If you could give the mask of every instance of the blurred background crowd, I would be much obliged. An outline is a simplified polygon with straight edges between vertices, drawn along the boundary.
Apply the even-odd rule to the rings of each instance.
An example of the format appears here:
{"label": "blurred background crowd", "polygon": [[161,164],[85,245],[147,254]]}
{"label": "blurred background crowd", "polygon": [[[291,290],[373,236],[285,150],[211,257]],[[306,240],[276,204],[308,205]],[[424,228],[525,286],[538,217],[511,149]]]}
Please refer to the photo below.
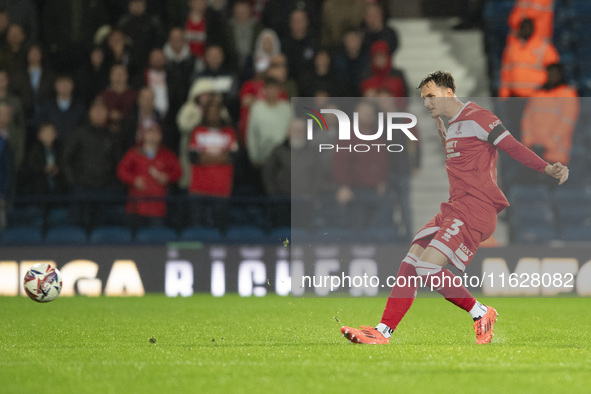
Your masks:
{"label": "blurred background crowd", "polygon": [[[417,93],[394,63],[400,44],[399,33],[389,25],[394,1],[354,0],[0,0],[0,228],[4,242],[23,240],[58,242],[156,240],[232,239],[243,240],[283,238],[289,232],[292,199],[322,193],[335,212],[346,212],[350,204],[386,196],[389,204],[338,226],[342,230],[379,217],[379,232],[365,234],[373,239],[377,234],[406,241],[413,233],[410,183],[421,164],[420,145],[400,140],[405,152],[357,164],[374,171],[349,172],[351,158],[345,154],[327,155],[320,160],[306,141],[304,119],[290,112],[290,97],[312,97],[319,108],[338,108],[338,97],[381,97],[380,101],[363,101],[357,111],[367,114],[367,127],[372,130],[375,111],[407,109],[407,102],[401,99]],[[587,165],[588,135],[581,131],[579,94],[591,87],[591,61],[584,45],[591,44],[591,35],[581,28],[591,13],[588,2],[571,0],[461,0],[462,20],[454,29],[483,29],[491,96],[534,98],[498,108],[510,131],[549,161]],[[548,205],[554,202],[549,185],[507,164],[502,173],[507,186],[528,183],[546,191]],[[311,181],[292,190],[290,177],[294,170]],[[322,225],[311,207],[305,204],[300,211],[313,213],[307,222]],[[560,238],[559,227],[532,240]],[[312,165],[292,169],[292,154]],[[334,124],[323,138],[335,140]]]}

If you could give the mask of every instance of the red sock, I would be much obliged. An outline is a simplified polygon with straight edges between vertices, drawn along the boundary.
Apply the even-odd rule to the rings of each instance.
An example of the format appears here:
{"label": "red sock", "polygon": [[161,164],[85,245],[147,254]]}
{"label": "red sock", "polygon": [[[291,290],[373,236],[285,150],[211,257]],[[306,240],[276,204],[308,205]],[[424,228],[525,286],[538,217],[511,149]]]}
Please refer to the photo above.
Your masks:
{"label": "red sock", "polygon": [[[439,284],[439,287],[434,289],[455,305],[468,312],[474,307],[476,300],[460,281],[456,280],[455,285],[453,280],[456,277],[453,273],[446,269],[440,269],[442,270],[433,275],[429,275],[426,284],[430,289],[434,279],[436,285]],[[461,286],[456,286],[458,283]]]}
{"label": "red sock", "polygon": [[[407,278],[412,277],[416,277],[416,270],[414,266],[408,263],[403,260],[399,269],[397,276],[397,283],[392,289],[380,322],[386,325],[393,330],[395,329],[411,306],[416,296],[417,284],[415,280],[405,280],[404,286],[398,286],[398,281],[403,277]],[[408,259],[413,257],[407,256]]]}

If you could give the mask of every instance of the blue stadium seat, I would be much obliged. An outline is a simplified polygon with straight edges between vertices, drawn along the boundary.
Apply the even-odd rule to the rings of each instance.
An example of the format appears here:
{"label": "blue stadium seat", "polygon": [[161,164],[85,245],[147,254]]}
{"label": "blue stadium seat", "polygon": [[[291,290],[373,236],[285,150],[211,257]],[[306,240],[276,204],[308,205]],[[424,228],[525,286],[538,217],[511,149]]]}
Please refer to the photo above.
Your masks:
{"label": "blue stadium seat", "polygon": [[272,230],[269,239],[272,241],[285,241],[286,238],[291,244],[296,243],[302,243],[309,242],[311,237],[310,232],[302,228],[292,227],[294,228],[286,227],[279,227]]}
{"label": "blue stadium seat", "polygon": [[515,242],[519,243],[536,244],[542,243],[546,243],[552,240],[559,238],[554,226],[548,224],[546,225],[540,225],[532,227],[520,227],[515,236]]}
{"label": "blue stadium seat", "polygon": [[215,228],[205,227],[189,227],[182,230],[181,235],[181,240],[186,241],[214,242],[218,242],[223,240],[223,236],[219,229]]}
{"label": "blue stadium seat", "polygon": [[285,240],[286,238],[291,241],[292,235],[292,229],[289,227],[280,227],[272,229],[269,239],[274,240]]}
{"label": "blue stadium seat", "polygon": [[548,187],[543,185],[513,185],[510,190],[509,195],[509,203],[514,204],[526,203],[528,204],[534,202],[550,202],[550,193]]}
{"label": "blue stadium seat", "polygon": [[591,225],[591,204],[579,203],[566,203],[558,206],[558,214],[560,222],[563,228],[575,226]]}
{"label": "blue stadium seat", "polygon": [[235,226],[257,226],[262,227],[264,223],[265,214],[264,210],[261,206],[254,204],[236,204],[230,207],[228,218],[230,225]]}
{"label": "blue stadium seat", "polygon": [[125,206],[122,204],[113,204],[109,206],[103,219],[102,217],[102,224],[105,226],[115,226],[119,227],[121,226],[125,227],[127,223],[128,219],[125,210]]}
{"label": "blue stadium seat", "polygon": [[585,17],[591,17],[591,3],[587,0],[570,0],[569,2],[574,17],[582,18]]}
{"label": "blue stadium seat", "polygon": [[226,239],[230,241],[237,242],[264,242],[268,240],[268,239],[264,232],[261,228],[254,226],[236,226],[228,229],[226,233]]}
{"label": "blue stadium seat", "polygon": [[554,191],[553,198],[556,204],[560,205],[585,203],[586,202],[591,205],[591,189],[586,188],[578,187],[561,186]]}
{"label": "blue stadium seat", "polygon": [[101,226],[94,229],[91,234],[90,239],[91,243],[119,244],[123,244],[132,242],[132,233],[130,229],[125,227],[119,226]]}
{"label": "blue stadium seat", "polygon": [[4,245],[9,245],[16,244],[14,245],[23,244],[31,245],[34,244],[40,244],[42,241],[42,233],[40,227],[32,226],[22,226],[18,227],[10,227],[5,230],[2,234],[0,238],[0,243]]}
{"label": "blue stadium seat", "polygon": [[16,207],[7,210],[6,217],[7,223],[9,227],[19,227],[26,226],[37,227],[41,230],[43,218],[43,211],[40,207],[34,206],[28,206],[26,207]]}
{"label": "blue stadium seat", "polygon": [[554,222],[554,213],[552,205],[548,203],[537,203],[523,204],[523,203],[516,209],[512,210],[511,217],[511,221],[514,227],[517,228],[546,224],[552,225]]}
{"label": "blue stadium seat", "polygon": [[87,242],[87,236],[86,232],[83,227],[75,226],[63,226],[49,229],[45,237],[46,243],[55,244],[82,244]]}
{"label": "blue stadium seat", "polygon": [[161,243],[172,242],[177,240],[177,234],[175,230],[171,228],[163,226],[152,226],[140,228],[137,232],[135,237],[135,241],[139,243]]}
{"label": "blue stadium seat", "polygon": [[566,241],[587,241],[587,242],[591,241],[591,226],[575,226],[569,227],[563,229],[562,235],[562,239]]}
{"label": "blue stadium seat", "polygon": [[50,227],[69,226],[69,213],[67,209],[63,208],[56,208],[52,209],[48,212],[47,221],[47,225]]}

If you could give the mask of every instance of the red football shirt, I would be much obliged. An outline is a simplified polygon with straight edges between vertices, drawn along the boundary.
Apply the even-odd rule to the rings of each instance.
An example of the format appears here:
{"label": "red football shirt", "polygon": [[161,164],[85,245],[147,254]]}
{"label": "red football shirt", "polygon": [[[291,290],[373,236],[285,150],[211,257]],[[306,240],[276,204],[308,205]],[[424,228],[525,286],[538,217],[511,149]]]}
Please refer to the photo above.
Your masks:
{"label": "red football shirt", "polygon": [[471,102],[467,102],[456,116],[449,120],[446,141],[446,169],[448,174],[450,186],[450,202],[464,195],[469,194],[494,206],[498,213],[510,205],[497,184],[497,172],[496,168],[498,155],[497,147],[503,150],[513,158],[533,169],[543,173],[547,163],[512,137],[510,133],[493,113]]}
{"label": "red football shirt", "polygon": [[187,20],[185,27],[185,35],[189,45],[192,55],[196,57],[200,58],[204,57],[207,35],[205,17],[195,24],[190,17]]}
{"label": "red football shirt", "polygon": [[[189,191],[196,194],[225,197],[230,196],[232,191],[233,177],[233,163],[226,164],[212,164],[208,165],[192,164],[192,179],[189,187]],[[192,133],[190,141],[189,150],[204,153],[235,152],[238,148],[235,132],[233,128],[229,127],[216,128],[205,126],[197,126]]]}

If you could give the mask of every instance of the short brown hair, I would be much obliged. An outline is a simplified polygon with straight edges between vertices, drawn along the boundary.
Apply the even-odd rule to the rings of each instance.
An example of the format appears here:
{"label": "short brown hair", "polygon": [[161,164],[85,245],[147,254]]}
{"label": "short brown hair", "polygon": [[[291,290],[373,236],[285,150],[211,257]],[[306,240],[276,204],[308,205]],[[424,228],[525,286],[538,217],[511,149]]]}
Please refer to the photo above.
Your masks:
{"label": "short brown hair", "polygon": [[422,89],[422,87],[426,85],[430,82],[433,82],[437,86],[441,88],[450,88],[454,94],[456,91],[456,87],[454,79],[451,73],[442,71],[437,71],[427,75],[420,83],[417,89]]}

